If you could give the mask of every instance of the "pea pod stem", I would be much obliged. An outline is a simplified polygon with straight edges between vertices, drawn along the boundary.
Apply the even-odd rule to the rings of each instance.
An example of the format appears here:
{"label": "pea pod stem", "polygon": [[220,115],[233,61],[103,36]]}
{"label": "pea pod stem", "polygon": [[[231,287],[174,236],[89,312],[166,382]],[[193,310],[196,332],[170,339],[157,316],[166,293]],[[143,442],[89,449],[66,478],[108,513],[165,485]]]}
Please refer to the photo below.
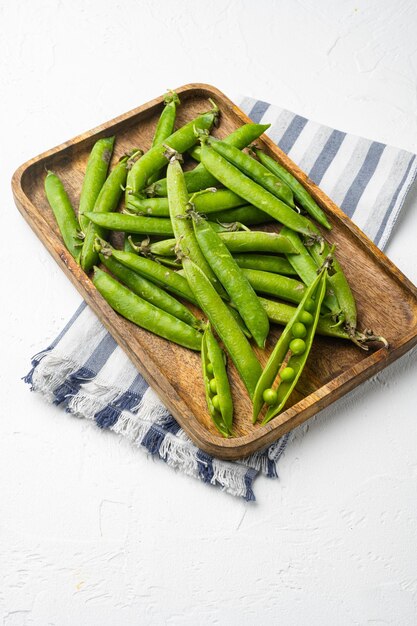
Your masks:
{"label": "pea pod stem", "polygon": [[201,348],[201,335],[198,331],[187,324],[143,299],[118,282],[107,273],[95,267],[93,279],[94,285],[112,308],[118,313],[138,326],[168,340],[198,352]]}
{"label": "pea pod stem", "polygon": [[[261,135],[271,125],[265,125],[250,123],[241,127],[223,139],[224,142],[241,149],[249,145]],[[210,187],[217,186],[218,181],[214,176],[209,173],[202,163],[190,171],[185,173],[185,178],[188,191],[192,193]],[[147,188],[148,195],[167,196],[167,184],[166,179],[162,179]]]}
{"label": "pea pod stem", "polygon": [[80,226],[63,183],[57,175],[48,170],[44,183],[45,194],[52,210],[65,245],[68,250],[77,262],[79,262],[80,250],[82,243],[80,236]]}
{"label": "pea pod stem", "polygon": [[113,137],[98,139],[94,145],[89,156],[84,177],[79,201],[78,216],[82,231],[85,232],[88,227],[88,221],[83,214],[93,211],[97,198],[106,179],[109,165],[113,150],[115,138]]}

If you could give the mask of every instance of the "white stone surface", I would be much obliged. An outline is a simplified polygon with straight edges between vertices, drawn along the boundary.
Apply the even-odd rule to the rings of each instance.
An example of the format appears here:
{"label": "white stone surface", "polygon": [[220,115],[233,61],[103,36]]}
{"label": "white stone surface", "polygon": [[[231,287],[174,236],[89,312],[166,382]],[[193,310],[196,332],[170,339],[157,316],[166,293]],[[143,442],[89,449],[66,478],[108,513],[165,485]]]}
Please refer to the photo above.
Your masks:
{"label": "white stone surface", "polygon": [[[34,155],[174,87],[193,81],[213,83],[232,97],[239,92],[268,100],[333,126],[417,152],[417,7],[414,0],[258,0],[177,0],[72,1],[20,0],[0,3],[0,169],[2,196],[1,278],[0,443],[1,496],[0,613],[4,626],[159,625],[177,626],[278,624],[282,626],[363,625],[411,626],[416,623],[417,354],[411,354],[313,420],[297,434],[281,462],[279,482],[260,478],[256,484],[257,504],[247,504],[183,476],[141,454],[116,437],[70,417],[30,392],[19,379],[28,369],[29,357],[55,336],[81,299],[14,208],[9,179],[17,165]],[[417,283],[417,197],[406,204],[387,253],[412,280]]]}

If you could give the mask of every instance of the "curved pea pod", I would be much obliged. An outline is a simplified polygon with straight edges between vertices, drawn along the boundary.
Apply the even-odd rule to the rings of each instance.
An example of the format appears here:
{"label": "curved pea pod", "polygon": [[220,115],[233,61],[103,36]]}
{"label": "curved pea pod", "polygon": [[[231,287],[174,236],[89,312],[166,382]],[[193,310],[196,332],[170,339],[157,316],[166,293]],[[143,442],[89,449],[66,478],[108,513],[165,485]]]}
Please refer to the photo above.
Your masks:
{"label": "curved pea pod", "polygon": [[122,158],[111,172],[101,188],[92,212],[86,212],[82,215],[88,224],[84,231],[85,236],[81,252],[80,261],[81,266],[87,273],[98,261],[97,253],[94,248],[94,244],[96,237],[102,237],[106,228],[91,219],[91,216],[106,215],[116,210],[122,194],[122,189],[126,181],[128,170],[136,160],[142,154],[141,151],[134,151],[133,153]]}
{"label": "curved pea pod", "polygon": [[45,179],[44,186],[47,199],[53,212],[66,247],[75,260],[79,263],[80,249],[82,244],[80,237],[80,227],[76,216],[66,191],[62,182],[57,175],[49,170]]}
{"label": "curved pea pod", "polygon": [[[296,249],[298,254],[288,254],[285,256],[306,286],[310,284],[316,279],[318,265],[308,251],[300,237],[296,232],[284,226],[280,232],[289,239]],[[334,316],[340,314],[340,306],[334,293],[328,292],[325,297],[324,303]],[[320,267],[323,261],[322,259]]]}
{"label": "curved pea pod", "polygon": [[[251,124],[244,125],[223,139],[224,142],[235,146],[240,149],[248,146],[262,134],[271,125]],[[201,162],[197,167],[190,171],[185,173],[185,177],[187,188],[189,193],[193,193],[210,187],[217,186],[218,181],[205,167]],[[167,196],[167,183],[166,179],[161,179],[146,189],[148,195]],[[199,158],[201,150],[199,148]]]}
{"label": "curved pea pod", "polygon": [[112,308],[122,316],[144,329],[175,343],[196,351],[201,351],[201,333],[187,324],[144,300],[122,285],[108,274],[96,267],[93,278],[93,283],[98,290]]}
{"label": "curved pea pod", "polygon": [[[152,147],[162,144],[169,136],[173,134],[175,123],[177,106],[181,103],[177,93],[171,90],[164,97],[164,107],[157,124],[152,142]],[[150,184],[154,182],[159,178],[161,171],[155,171],[146,184]]]}
{"label": "curved pea pod", "polygon": [[328,229],[332,228],[323,210],[321,209],[301,183],[289,172],[280,164],[260,150],[256,149],[252,149],[261,163],[272,173],[288,185],[292,190],[295,198],[301,207],[303,207],[307,213],[323,226]]}
{"label": "curved pea pod", "polygon": [[290,188],[277,177],[273,174],[263,165],[247,154],[224,142],[220,141],[211,141],[210,144],[215,151],[234,165],[247,176],[284,202],[290,207],[295,208],[293,194]]}
{"label": "curved pea pod", "polygon": [[111,272],[115,277],[125,285],[134,293],[155,306],[163,310],[193,327],[199,329],[201,328],[201,323],[192,313],[188,308],[160,287],[150,281],[122,264],[113,257],[106,257],[100,253],[100,260]]}
{"label": "curved pea pod", "polygon": [[88,228],[88,220],[84,217],[84,213],[93,211],[97,199],[107,176],[107,173],[113,150],[115,138],[113,137],[99,139],[94,145],[88,159],[87,165],[80,195],[78,212],[79,216],[79,220],[83,233]]}
{"label": "curved pea pod", "polygon": [[184,259],[183,265],[186,278],[200,307],[214,327],[236,367],[251,398],[262,370],[259,362],[249,343],[235,319],[228,308],[203,272],[189,259]]}
{"label": "curved pea pod", "polygon": [[193,220],[196,239],[201,250],[206,260],[222,285],[223,285],[246,325],[259,347],[263,348],[269,331],[269,322],[266,314],[254,290],[218,234],[214,232],[209,223],[197,214]]}
{"label": "curved pea pod", "polygon": [[166,139],[163,144],[156,145],[147,152],[131,169],[128,176],[126,188],[126,204],[129,204],[129,196],[131,193],[145,196],[144,190],[148,179],[157,171],[167,164],[168,160],[165,155],[166,150],[165,145],[181,153],[185,152],[195,144],[197,140],[195,132],[196,129],[206,130],[210,129],[218,116],[218,109],[215,105],[212,110],[199,116],[187,124],[181,127]]}
{"label": "curved pea pod", "polygon": [[[291,319],[284,329],[274,348],[258,382],[253,399],[253,422],[255,423],[265,401],[270,405],[262,424],[266,423],[281,411],[295,386],[305,365],[312,345],[326,288],[327,269],[323,268],[312,284],[306,289],[305,294]],[[310,323],[301,322],[307,306],[310,310],[306,312],[311,316]],[[273,391],[272,386],[279,373],[280,377],[277,389]],[[288,354],[290,355],[285,368],[281,369]],[[310,307],[309,302],[313,303]],[[284,378],[284,369],[286,373]]]}
{"label": "curved pea pod", "polygon": [[205,387],[207,404],[210,415],[216,427],[223,436],[227,437],[231,435],[231,431],[233,418],[233,404],[231,392],[226,369],[226,357],[215,338],[208,323],[203,336],[201,349],[203,378]]}
{"label": "curved pea pod", "polygon": [[138,255],[134,253],[114,249],[108,243],[101,240],[96,240],[96,250],[107,257],[113,257],[125,266],[143,276],[152,282],[166,289],[178,297],[186,299],[193,304],[198,304],[185,277],[150,259]]}
{"label": "curved pea pod", "polygon": [[311,236],[316,234],[317,228],[310,220],[299,214],[284,202],[244,174],[235,164],[230,162],[218,153],[214,148],[214,144],[211,146],[206,143],[202,143],[201,150],[201,154],[202,162],[208,170],[214,176],[229,189],[246,200],[250,204],[267,213],[274,219],[300,233]]}

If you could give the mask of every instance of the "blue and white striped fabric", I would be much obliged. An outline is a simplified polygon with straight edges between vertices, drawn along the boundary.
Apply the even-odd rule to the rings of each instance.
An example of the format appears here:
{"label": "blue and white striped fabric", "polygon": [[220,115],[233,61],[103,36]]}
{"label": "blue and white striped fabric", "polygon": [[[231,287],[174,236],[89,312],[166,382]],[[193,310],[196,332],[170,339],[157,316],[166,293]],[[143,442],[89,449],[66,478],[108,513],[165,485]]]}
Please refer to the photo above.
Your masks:
{"label": "blue and white striped fabric", "polygon": [[[33,390],[42,393],[47,400],[63,407],[73,415],[93,420],[97,425],[124,436],[141,449],[164,460],[167,464],[203,481],[220,487],[230,494],[254,501],[253,482],[259,472],[269,477],[277,477],[277,463],[286,446],[288,435],[267,449],[240,462],[220,461],[201,451],[192,443],[89,308],[83,303],[53,343],[33,358],[31,372],[24,378]],[[329,128],[266,102],[245,98],[240,105],[254,122],[272,123],[268,134],[356,223],[381,249],[386,244],[407,193],[416,176],[417,166],[415,154]]]}

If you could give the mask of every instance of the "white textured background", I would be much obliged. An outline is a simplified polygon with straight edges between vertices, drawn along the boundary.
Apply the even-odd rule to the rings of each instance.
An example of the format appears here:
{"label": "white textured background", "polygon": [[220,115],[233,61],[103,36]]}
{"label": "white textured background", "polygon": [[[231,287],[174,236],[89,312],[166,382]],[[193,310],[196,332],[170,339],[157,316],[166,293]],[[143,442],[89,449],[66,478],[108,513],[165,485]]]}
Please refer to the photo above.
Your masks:
{"label": "white textured background", "polygon": [[[9,182],[15,168],[30,157],[172,88],[191,81],[213,83],[233,98],[238,92],[267,100],[338,128],[417,152],[417,8],[415,0],[257,0],[163,0],[83,1],[0,0],[0,106],[1,246],[0,472],[1,490],[0,617],[4,626],[223,625],[339,626],[364,624],[402,626],[416,625],[417,559],[416,353],[407,357],[326,411],[296,435],[280,464],[280,481],[258,480],[255,486],[258,504],[247,504],[178,474],[88,423],[79,422],[29,392],[19,378],[28,370],[30,356],[53,338],[81,300],[20,216],[13,204]],[[417,194],[408,201],[387,252],[406,274],[417,283]]]}

